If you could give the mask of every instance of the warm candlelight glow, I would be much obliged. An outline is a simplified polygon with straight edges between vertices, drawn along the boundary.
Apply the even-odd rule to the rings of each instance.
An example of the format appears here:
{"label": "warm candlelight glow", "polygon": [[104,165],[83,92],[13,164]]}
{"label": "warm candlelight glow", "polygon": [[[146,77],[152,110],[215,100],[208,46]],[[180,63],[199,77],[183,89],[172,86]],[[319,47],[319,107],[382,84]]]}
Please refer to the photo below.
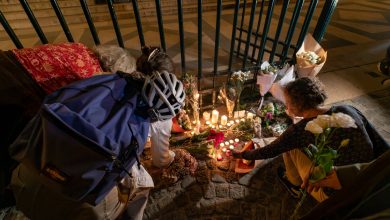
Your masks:
{"label": "warm candlelight glow", "polygon": [[214,130],[215,126],[216,125],[211,125],[211,129],[212,127]]}
{"label": "warm candlelight glow", "polygon": [[241,121],[238,119],[236,119],[235,122],[238,123]]}
{"label": "warm candlelight glow", "polygon": [[245,117],[245,113],[246,111],[245,110],[241,110],[240,112],[239,110],[239,117],[241,118]]}
{"label": "warm candlelight glow", "polygon": [[205,121],[209,121],[210,119],[210,113],[208,112],[203,112],[203,118]]}
{"label": "warm candlelight glow", "polygon": [[211,119],[211,123],[214,124],[218,123],[219,116],[219,112],[217,110],[213,110],[212,113]]}
{"label": "warm candlelight glow", "polygon": [[227,126],[230,127],[232,125],[229,123],[227,123]]}
{"label": "warm candlelight glow", "polygon": [[195,119],[192,123],[195,125],[197,123]]}
{"label": "warm candlelight glow", "polygon": [[226,125],[227,123],[227,116],[226,115],[222,115],[221,118],[221,125]]}
{"label": "warm candlelight glow", "polygon": [[235,148],[233,147],[235,146],[231,145],[229,147],[231,150]]}
{"label": "warm candlelight glow", "polygon": [[206,121],[206,125],[210,125],[210,121]]}
{"label": "warm candlelight glow", "polygon": [[226,148],[222,148],[222,151],[225,152],[228,150]]}
{"label": "warm candlelight glow", "polygon": [[220,161],[223,159],[221,154],[218,154],[217,156],[217,160]]}
{"label": "warm candlelight glow", "polygon": [[246,120],[243,118],[240,120],[243,122]]}
{"label": "warm candlelight glow", "polygon": [[228,122],[232,125],[235,123],[233,122],[235,121],[231,120]]}
{"label": "warm candlelight glow", "polygon": [[229,143],[232,144],[235,142],[233,140],[229,140]]}
{"label": "warm candlelight glow", "polygon": [[223,147],[226,145],[224,143],[219,143],[221,144],[218,146]]}
{"label": "warm candlelight glow", "polygon": [[234,141],[237,143],[239,142],[239,139],[237,138],[236,137]]}
{"label": "warm candlelight glow", "polygon": [[234,111],[234,118],[239,118],[239,111]]}
{"label": "warm candlelight glow", "polygon": [[226,146],[229,146],[229,142],[227,140],[225,143]]}
{"label": "warm candlelight glow", "polygon": [[253,119],[254,118],[254,114],[250,112],[248,112],[247,115],[247,119]]}

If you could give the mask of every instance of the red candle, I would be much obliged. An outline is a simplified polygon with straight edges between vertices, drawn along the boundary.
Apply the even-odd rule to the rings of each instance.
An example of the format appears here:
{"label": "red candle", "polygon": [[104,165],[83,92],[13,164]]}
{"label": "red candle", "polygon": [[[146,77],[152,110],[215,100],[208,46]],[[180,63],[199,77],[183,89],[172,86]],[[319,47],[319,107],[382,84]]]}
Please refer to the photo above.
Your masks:
{"label": "red candle", "polygon": [[223,159],[221,154],[218,154],[217,156],[217,160],[219,161],[223,161],[221,160]]}

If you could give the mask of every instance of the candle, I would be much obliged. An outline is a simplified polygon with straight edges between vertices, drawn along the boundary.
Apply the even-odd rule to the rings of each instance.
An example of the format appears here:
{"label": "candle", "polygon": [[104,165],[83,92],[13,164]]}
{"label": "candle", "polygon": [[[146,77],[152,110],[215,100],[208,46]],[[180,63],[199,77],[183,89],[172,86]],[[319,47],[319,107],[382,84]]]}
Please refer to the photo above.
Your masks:
{"label": "candle", "polygon": [[195,125],[197,123],[195,119],[192,123]]}
{"label": "candle", "polygon": [[229,147],[231,150],[235,148],[233,147],[235,146],[231,145]]}
{"label": "candle", "polygon": [[228,122],[232,125],[235,123],[233,122],[235,121],[231,120]]}
{"label": "candle", "polygon": [[206,125],[210,125],[210,121],[206,121]]}
{"label": "candle", "polygon": [[217,156],[217,160],[220,161],[223,159],[221,154],[218,154]]}
{"label": "candle", "polygon": [[241,121],[238,119],[236,119],[235,122],[238,123]]}
{"label": "candle", "polygon": [[243,118],[240,120],[243,122],[246,120]]}
{"label": "candle", "polygon": [[245,113],[246,111],[245,110],[241,110],[240,112],[239,110],[239,117],[241,118],[245,117]]}
{"label": "candle", "polygon": [[226,146],[229,146],[229,142],[227,140],[225,143]]}
{"label": "candle", "polygon": [[194,131],[191,131],[191,135],[194,135]]}
{"label": "candle", "polygon": [[221,118],[221,125],[226,125],[227,123],[227,116],[226,115],[222,115]]}
{"label": "candle", "polygon": [[230,140],[229,143],[232,144],[234,143],[234,140]]}
{"label": "candle", "polygon": [[247,115],[247,119],[253,119],[254,118],[254,114],[250,112],[248,112]]}
{"label": "candle", "polygon": [[225,124],[229,127],[232,125],[229,123]]}
{"label": "candle", "polygon": [[212,124],[216,124],[218,121],[219,116],[219,112],[217,110],[213,110],[212,112],[211,121]]}
{"label": "candle", "polygon": [[222,148],[222,151],[225,152],[228,150],[226,148]]}
{"label": "candle", "polygon": [[212,127],[214,130],[215,126],[216,125],[211,125],[211,129]]}
{"label": "candle", "polygon": [[203,119],[206,121],[210,120],[210,113],[208,112],[203,112]]}
{"label": "candle", "polygon": [[239,111],[234,111],[234,118],[239,118]]}
{"label": "candle", "polygon": [[218,146],[223,147],[226,145],[224,143],[219,143],[221,144]]}
{"label": "candle", "polygon": [[237,138],[236,137],[234,141],[237,143],[239,142],[239,139]]}
{"label": "candle", "polygon": [[199,99],[199,95],[200,97],[199,93],[195,93],[194,96],[195,99]]}

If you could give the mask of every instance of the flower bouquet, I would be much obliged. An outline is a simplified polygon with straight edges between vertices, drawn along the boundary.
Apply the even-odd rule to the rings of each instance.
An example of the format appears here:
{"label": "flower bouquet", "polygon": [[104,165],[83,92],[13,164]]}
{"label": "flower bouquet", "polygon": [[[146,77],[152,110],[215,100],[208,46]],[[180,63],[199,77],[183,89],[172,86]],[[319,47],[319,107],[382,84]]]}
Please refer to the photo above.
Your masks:
{"label": "flower bouquet", "polygon": [[199,93],[197,87],[197,80],[192,73],[186,73],[184,76],[183,80],[183,84],[185,89],[186,96],[185,103],[186,101],[186,106],[191,107],[192,112],[193,120],[195,123],[194,134],[199,134],[200,127],[199,110]]}
{"label": "flower bouquet", "polygon": [[[305,127],[305,130],[310,132],[315,135],[315,142],[304,148],[303,149],[306,154],[312,161],[312,165],[309,170],[309,182],[313,183],[323,179],[333,170],[334,160],[339,156],[338,150],[344,147],[347,147],[349,143],[349,139],[345,139],[341,141],[338,147],[334,146],[330,146],[331,140],[335,130],[342,128],[356,128],[357,126],[353,118],[346,114],[342,113],[334,113],[331,115],[319,115],[314,119],[308,122]],[[295,216],[298,210],[302,204],[307,194],[306,190],[303,190],[303,195],[294,212],[293,216]]]}
{"label": "flower bouquet", "polygon": [[221,88],[219,93],[219,97],[218,98],[223,101],[226,105],[229,118],[233,118],[233,109],[240,110],[240,100],[241,94],[244,88],[244,82],[250,78],[250,71],[245,72],[239,71],[237,71],[232,74],[228,82],[227,87],[226,85]]}
{"label": "flower bouquet", "polygon": [[172,124],[172,128],[171,132],[176,133],[182,133],[186,131],[188,131],[192,129],[191,124],[191,122],[188,115],[187,115],[185,110],[180,110],[177,116],[172,119],[173,123]]}
{"label": "flower bouquet", "polygon": [[321,46],[312,36],[311,34],[307,34],[303,43],[299,50],[297,51],[296,56],[297,67],[298,77],[312,77],[317,75],[323,66],[326,61],[327,57],[327,53]]}
{"label": "flower bouquet", "polygon": [[265,94],[269,91],[272,86],[273,83],[276,79],[279,68],[274,65],[271,64],[267,61],[266,61],[262,63],[261,67],[261,71],[262,72],[257,75],[257,83],[259,86],[260,93],[261,97],[261,100],[258,108],[257,111],[260,111],[262,107],[264,99]]}
{"label": "flower bouquet", "polygon": [[275,81],[272,85],[270,89],[270,94],[271,92],[272,96],[284,103],[285,103],[284,93],[283,91],[283,87],[288,83],[295,80],[294,71],[294,66],[285,65],[281,70],[277,72],[277,77]]}

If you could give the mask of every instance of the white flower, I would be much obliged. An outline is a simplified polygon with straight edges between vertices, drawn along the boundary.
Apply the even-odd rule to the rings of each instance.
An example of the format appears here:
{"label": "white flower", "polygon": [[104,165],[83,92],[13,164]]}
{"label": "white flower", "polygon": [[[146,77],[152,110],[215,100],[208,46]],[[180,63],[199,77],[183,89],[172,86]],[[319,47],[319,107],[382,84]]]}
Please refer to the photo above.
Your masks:
{"label": "white flower", "polygon": [[313,121],[310,121],[306,124],[305,129],[305,130],[310,132],[314,134],[321,134],[323,132],[323,128],[316,123],[312,120]]}
{"label": "white flower", "polygon": [[354,119],[350,116],[346,114],[342,113],[333,113],[331,117],[331,121],[332,121],[338,125],[334,127],[348,128],[352,127],[353,128],[357,128],[357,124],[356,126]]}
{"label": "white flower", "polygon": [[306,61],[310,62],[312,64],[317,64],[321,61],[321,57],[316,54],[315,52],[311,51],[305,51],[299,54],[297,54],[297,58],[300,58],[305,60]]}
{"label": "white flower", "polygon": [[329,127],[333,127],[331,125],[331,116],[327,115],[318,115],[316,119],[312,120],[313,121],[322,128],[325,129]]}

